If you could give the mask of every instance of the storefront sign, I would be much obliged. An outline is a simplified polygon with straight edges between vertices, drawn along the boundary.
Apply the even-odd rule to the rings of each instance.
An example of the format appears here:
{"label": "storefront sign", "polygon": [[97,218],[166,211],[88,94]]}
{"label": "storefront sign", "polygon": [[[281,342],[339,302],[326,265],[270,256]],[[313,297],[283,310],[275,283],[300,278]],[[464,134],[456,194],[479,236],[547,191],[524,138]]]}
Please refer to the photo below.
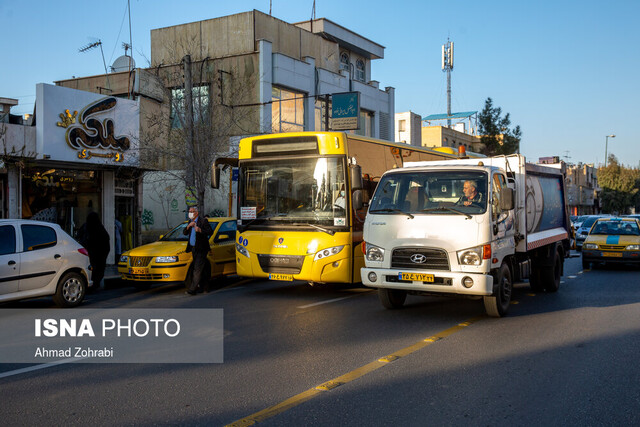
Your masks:
{"label": "storefront sign", "polygon": [[36,107],[38,118],[36,128],[36,147],[39,158],[83,163],[139,166],[138,140],[139,136],[139,102],[46,84],[37,84]]}
{"label": "storefront sign", "polygon": [[332,116],[330,126],[331,130],[354,130],[359,128],[358,122],[360,105],[359,102],[359,92],[346,92],[344,93],[336,93],[331,95],[332,109]]}

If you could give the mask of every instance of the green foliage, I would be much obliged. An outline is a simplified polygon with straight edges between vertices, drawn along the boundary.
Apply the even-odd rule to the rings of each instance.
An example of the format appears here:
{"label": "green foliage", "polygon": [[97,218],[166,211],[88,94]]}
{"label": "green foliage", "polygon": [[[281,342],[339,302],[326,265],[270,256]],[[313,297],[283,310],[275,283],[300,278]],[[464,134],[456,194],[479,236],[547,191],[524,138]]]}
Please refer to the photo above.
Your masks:
{"label": "green foliage", "polygon": [[481,142],[485,145],[484,154],[489,155],[513,154],[519,152],[519,147],[522,136],[520,126],[516,126],[514,129],[510,129],[511,124],[509,112],[502,118],[502,111],[500,107],[493,107],[493,100],[489,97],[485,102],[484,108],[478,116],[478,122],[479,132],[481,136]]}
{"label": "green foliage", "polygon": [[624,214],[632,207],[636,205],[638,201],[640,186],[640,169],[635,169],[627,168],[619,164],[617,159],[613,154],[608,157],[608,163],[607,167],[599,168],[597,173],[598,183],[602,190],[600,194],[601,203],[603,212],[608,213]]}

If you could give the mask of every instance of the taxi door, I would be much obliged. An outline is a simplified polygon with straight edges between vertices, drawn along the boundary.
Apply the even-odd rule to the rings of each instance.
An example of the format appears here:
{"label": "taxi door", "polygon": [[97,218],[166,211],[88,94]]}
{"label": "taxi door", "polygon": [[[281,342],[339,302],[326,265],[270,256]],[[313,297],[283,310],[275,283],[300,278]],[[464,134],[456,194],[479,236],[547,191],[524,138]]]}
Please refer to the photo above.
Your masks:
{"label": "taxi door", "polygon": [[222,275],[231,274],[235,273],[235,239],[237,226],[235,220],[229,220],[223,222],[214,233],[210,241],[211,249],[209,256],[212,267],[212,277]]}

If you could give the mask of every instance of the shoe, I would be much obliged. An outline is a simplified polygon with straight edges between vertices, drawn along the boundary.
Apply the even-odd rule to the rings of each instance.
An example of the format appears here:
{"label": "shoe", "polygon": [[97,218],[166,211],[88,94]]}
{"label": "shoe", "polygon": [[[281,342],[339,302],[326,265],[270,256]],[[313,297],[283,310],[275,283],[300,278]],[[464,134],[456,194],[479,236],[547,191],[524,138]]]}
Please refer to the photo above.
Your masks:
{"label": "shoe", "polygon": [[184,292],[186,293],[184,294],[192,295],[196,295],[196,293],[197,292],[188,290]]}

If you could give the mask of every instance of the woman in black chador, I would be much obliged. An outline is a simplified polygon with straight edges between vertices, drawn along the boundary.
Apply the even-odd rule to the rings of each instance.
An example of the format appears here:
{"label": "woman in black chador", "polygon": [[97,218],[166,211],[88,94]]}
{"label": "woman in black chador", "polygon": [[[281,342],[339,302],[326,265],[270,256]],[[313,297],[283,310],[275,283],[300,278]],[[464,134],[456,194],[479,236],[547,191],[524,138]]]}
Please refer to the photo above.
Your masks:
{"label": "woman in black chador", "polygon": [[101,222],[96,212],[92,212],[87,215],[87,220],[85,224],[80,243],[86,248],[89,253],[90,262],[92,267],[92,278],[93,284],[92,289],[94,290],[99,288],[104,275],[106,264],[106,259],[110,249],[110,239],[108,234]]}

